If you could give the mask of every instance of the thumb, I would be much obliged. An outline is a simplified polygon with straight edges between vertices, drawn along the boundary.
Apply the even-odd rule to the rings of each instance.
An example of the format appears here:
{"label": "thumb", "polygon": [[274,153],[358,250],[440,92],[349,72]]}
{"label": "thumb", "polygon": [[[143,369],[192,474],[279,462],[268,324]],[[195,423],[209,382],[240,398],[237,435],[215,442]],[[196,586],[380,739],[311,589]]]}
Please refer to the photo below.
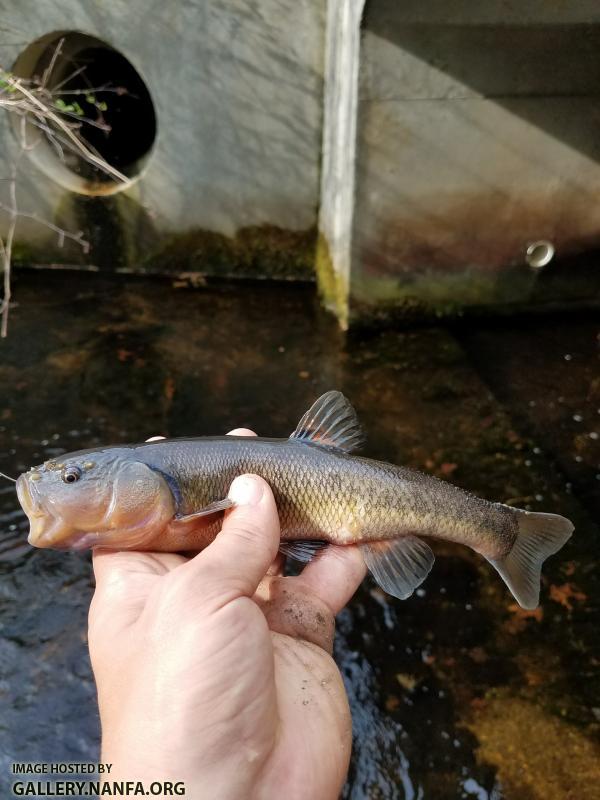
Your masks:
{"label": "thumb", "polygon": [[202,584],[207,594],[211,594],[208,586],[213,585],[222,600],[225,594],[227,601],[237,596],[252,597],[274,559],[278,549],[280,533],[279,520],[273,494],[268,484],[258,475],[243,475],[236,478],[231,485],[228,496],[236,504],[226,514],[221,531],[209,546],[186,564],[183,568],[190,573],[202,574]]}

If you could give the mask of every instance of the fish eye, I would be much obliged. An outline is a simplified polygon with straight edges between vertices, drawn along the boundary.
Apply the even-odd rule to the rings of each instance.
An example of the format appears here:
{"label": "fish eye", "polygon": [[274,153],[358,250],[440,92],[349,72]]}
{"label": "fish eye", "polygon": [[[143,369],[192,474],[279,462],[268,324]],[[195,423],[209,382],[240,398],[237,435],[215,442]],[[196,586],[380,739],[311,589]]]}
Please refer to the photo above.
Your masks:
{"label": "fish eye", "polygon": [[67,483],[73,483],[79,480],[82,474],[81,470],[78,466],[72,465],[64,469],[61,476],[63,481]]}

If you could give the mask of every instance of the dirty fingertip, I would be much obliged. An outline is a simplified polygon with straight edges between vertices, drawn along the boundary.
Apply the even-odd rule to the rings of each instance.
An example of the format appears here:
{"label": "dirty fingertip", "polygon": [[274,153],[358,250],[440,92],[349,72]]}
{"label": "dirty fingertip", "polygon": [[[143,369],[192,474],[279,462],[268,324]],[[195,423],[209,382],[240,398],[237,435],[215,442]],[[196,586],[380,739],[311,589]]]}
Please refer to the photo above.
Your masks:
{"label": "dirty fingertip", "polygon": [[235,505],[247,505],[254,506],[259,504],[263,496],[265,488],[265,484],[263,480],[257,476],[251,475],[243,475],[238,477],[232,482],[228,495],[229,499],[233,501]]}
{"label": "dirty fingertip", "polygon": [[366,575],[366,566],[358,547],[352,546],[329,546],[324,552],[309,563],[299,576],[306,585],[336,614],[346,605]]}

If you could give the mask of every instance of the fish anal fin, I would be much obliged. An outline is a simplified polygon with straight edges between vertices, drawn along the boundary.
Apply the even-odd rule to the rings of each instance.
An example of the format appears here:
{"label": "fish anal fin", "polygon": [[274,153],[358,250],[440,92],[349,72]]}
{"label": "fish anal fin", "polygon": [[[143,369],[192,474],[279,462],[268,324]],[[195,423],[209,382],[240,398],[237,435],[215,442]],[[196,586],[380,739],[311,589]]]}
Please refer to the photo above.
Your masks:
{"label": "fish anal fin", "polygon": [[541,567],[546,558],[560,550],[573,533],[573,525],[567,518],[554,514],[529,512],[518,509],[512,509],[517,512],[518,533],[512,548],[508,555],[501,559],[488,559],[500,575],[521,607],[528,609],[535,609],[539,602]]}
{"label": "fish anal fin", "polygon": [[393,539],[364,543],[360,545],[361,551],[367,567],[378,584],[384,591],[402,600],[407,599],[426,578],[432,568],[435,558],[433,553],[429,546],[420,539],[412,535],[402,535]]}
{"label": "fish anal fin", "polygon": [[315,556],[319,555],[328,544],[328,542],[320,540],[294,540],[292,541],[281,541],[279,547],[279,551],[283,554],[301,562],[306,563],[312,560]]}
{"label": "fish anal fin", "polygon": [[360,446],[364,440],[364,436],[354,408],[341,392],[333,390],[326,393],[317,399],[304,415],[289,438],[298,441],[306,441],[338,448],[346,452],[350,452]]}
{"label": "fish anal fin", "polygon": [[173,521],[176,523],[186,523],[202,517],[221,512],[233,507],[234,502],[228,498],[225,498],[220,500],[214,501],[202,508],[188,514],[176,516]]}

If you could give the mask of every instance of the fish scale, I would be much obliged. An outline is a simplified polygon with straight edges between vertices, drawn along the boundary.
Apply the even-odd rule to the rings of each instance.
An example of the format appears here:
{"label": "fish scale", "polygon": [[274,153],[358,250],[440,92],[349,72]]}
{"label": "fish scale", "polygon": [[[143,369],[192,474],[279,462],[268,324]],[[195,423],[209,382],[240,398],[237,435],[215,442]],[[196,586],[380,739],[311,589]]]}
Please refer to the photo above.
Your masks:
{"label": "fish scale", "polygon": [[331,446],[285,440],[227,436],[148,444],[133,449],[133,457],[175,477],[181,494],[180,514],[187,515],[225,496],[233,479],[244,473],[257,473],[271,485],[277,505],[283,539],[313,539],[322,537],[340,544],[356,544],[363,540],[381,540],[412,532],[468,543],[469,539],[481,549],[487,544],[491,555],[500,555],[509,550],[516,535],[517,527],[509,509],[472,496],[448,483],[414,471],[369,459],[349,455]]}

